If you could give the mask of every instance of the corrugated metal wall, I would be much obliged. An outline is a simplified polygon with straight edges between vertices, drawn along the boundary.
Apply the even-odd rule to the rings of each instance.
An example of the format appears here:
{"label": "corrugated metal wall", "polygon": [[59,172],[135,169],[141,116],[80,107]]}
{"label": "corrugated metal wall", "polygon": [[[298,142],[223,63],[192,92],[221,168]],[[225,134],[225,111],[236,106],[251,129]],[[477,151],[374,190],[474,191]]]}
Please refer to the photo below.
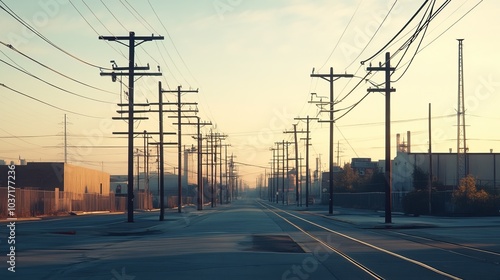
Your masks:
{"label": "corrugated metal wall", "polygon": [[67,192],[85,194],[101,194],[108,197],[110,190],[110,177],[109,173],[99,171],[69,164],[64,164],[64,191]]}

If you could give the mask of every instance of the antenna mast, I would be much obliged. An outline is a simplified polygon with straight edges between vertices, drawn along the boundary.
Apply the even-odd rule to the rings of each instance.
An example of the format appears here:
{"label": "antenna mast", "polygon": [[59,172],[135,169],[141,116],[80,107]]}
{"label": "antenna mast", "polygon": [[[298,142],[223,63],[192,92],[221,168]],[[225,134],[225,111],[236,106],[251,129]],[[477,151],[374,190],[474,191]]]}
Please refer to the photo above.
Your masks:
{"label": "antenna mast", "polygon": [[458,96],[457,119],[457,187],[460,183],[460,180],[466,176],[468,172],[467,171],[466,153],[467,153],[466,139],[465,118],[464,91],[463,59],[463,45],[462,43],[464,39],[457,39],[459,43],[458,64]]}

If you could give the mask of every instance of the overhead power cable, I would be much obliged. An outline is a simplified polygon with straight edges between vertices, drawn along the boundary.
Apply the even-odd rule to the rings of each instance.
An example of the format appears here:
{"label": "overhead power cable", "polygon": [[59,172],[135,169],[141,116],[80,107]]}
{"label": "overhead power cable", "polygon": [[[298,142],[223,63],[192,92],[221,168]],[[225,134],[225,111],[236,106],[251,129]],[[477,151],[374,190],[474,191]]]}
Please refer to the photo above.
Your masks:
{"label": "overhead power cable", "polygon": [[351,17],[348,22],[343,31],[336,44],[332,50],[322,66],[318,69],[320,70],[326,65],[337,48],[339,44],[347,30],[356,14],[363,1],[360,1]]}
{"label": "overhead power cable", "polygon": [[[404,58],[406,54],[410,48],[409,47],[414,40],[416,40],[420,32],[422,26],[425,26],[424,31],[418,44],[407,66],[403,71],[402,74],[395,80],[391,82],[396,82],[400,80],[405,74],[408,70],[417,54],[420,47],[422,43],[426,33],[428,29],[429,24],[432,18],[435,1],[428,7],[428,11],[430,9],[429,13],[428,18],[425,22],[423,22],[425,17],[426,17],[427,11],[424,15],[420,24],[413,36],[408,40],[408,44],[404,52],[400,59],[397,63],[395,67],[397,71],[400,64]],[[390,74],[392,78],[392,76],[394,72]],[[402,48],[404,47],[403,45]]]}
{"label": "overhead power cable", "polygon": [[384,51],[387,47],[389,45],[402,33],[420,12],[425,6],[427,4],[429,0],[426,0],[414,14],[400,30],[401,31],[399,31],[381,48],[373,55],[366,59],[360,62],[363,66],[366,62],[371,60],[378,55]]}
{"label": "overhead power cable", "polygon": [[59,90],[78,97],[97,102],[109,104],[115,104],[115,102],[111,102],[92,98],[90,97],[85,96],[63,88],[49,82],[34,75],[23,69],[21,69],[7,62],[0,58],[0,62],[2,62],[7,65],[31,77],[40,81],[50,86]]}
{"label": "overhead power cable", "polygon": [[128,30],[118,19],[111,10],[111,8],[110,10],[106,4],[105,4],[103,0],[100,0],[100,1],[106,9],[113,17],[122,27],[124,30]]}
{"label": "overhead power cable", "polygon": [[[166,33],[171,43],[184,66],[190,75],[198,85],[200,85],[199,81],[196,78],[192,73],[190,69],[183,58],[175,44],[168,30],[163,23],[156,12],[156,11],[151,4],[149,0],[148,1],[148,2],[153,12],[161,25]],[[189,83],[188,84],[190,87]]]}
{"label": "overhead power cable", "polygon": [[116,93],[96,87],[66,75],[46,65],[27,55],[17,49],[13,46],[2,41],[0,41],[0,45],[1,44],[14,51],[28,59],[45,68],[53,72],[70,80],[77,83],[90,88],[107,93],[115,95],[117,95],[117,93]]}
{"label": "overhead power cable", "polygon": [[346,68],[346,69],[350,67],[362,54],[375,37],[380,29],[383,25],[393,9],[397,2],[397,0],[394,1],[394,2],[387,13],[384,18],[379,25],[372,36],[358,55]]}
{"label": "overhead power cable", "polygon": [[430,45],[443,35],[445,33],[448,31],[456,24],[466,16],[472,11],[480,4],[484,1],[482,0],[481,0],[477,3],[464,14],[454,22],[447,28],[437,36],[437,37],[433,39],[427,44],[418,51],[417,54],[419,53]]}
{"label": "overhead power cable", "polygon": [[[80,11],[73,3],[71,0],[68,1],[87,24],[99,37],[101,35],[90,23],[84,16]],[[126,59],[128,59],[128,57],[121,51],[116,48],[112,45],[111,45],[109,41],[105,41],[115,52],[119,54]],[[104,69],[107,70],[109,69]]]}
{"label": "overhead power cable", "polygon": [[94,67],[100,69],[111,70],[113,70],[108,68],[97,65],[86,61],[72,54],[60,47],[54,43],[25,21],[20,17],[1,0],[0,1],[5,7],[1,6],[0,7],[3,10],[17,21],[20,23],[33,33],[53,47],[74,59],[80,62],[89,66]]}
{"label": "overhead power cable", "polygon": [[48,106],[59,110],[77,115],[78,115],[91,118],[96,118],[101,119],[105,117],[99,116],[93,116],[80,113],[69,110],[53,105],[49,103],[36,98],[29,95],[21,92],[10,87],[2,83],[0,83],[0,87],[1,86],[10,90],[16,93],[33,100]]}

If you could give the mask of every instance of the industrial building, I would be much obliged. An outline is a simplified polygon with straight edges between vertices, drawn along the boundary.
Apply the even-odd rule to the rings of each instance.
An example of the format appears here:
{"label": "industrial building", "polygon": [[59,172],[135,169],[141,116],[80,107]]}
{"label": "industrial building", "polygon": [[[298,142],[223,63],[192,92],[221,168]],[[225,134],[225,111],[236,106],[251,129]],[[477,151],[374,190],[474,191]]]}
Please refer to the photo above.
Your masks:
{"label": "industrial building", "polygon": [[[100,194],[105,196],[109,195],[110,187],[110,174],[101,171],[74,165],[62,162],[29,162],[24,165],[16,165],[16,188],[51,191],[57,190],[77,194]],[[7,187],[7,176],[0,176],[0,187]],[[0,165],[0,172],[5,175],[9,169],[7,165]]]}
{"label": "industrial building", "polygon": [[[429,173],[430,167],[430,158],[432,158],[432,173],[433,181],[439,183],[445,190],[451,190],[458,186],[457,174],[457,161],[458,157],[457,153],[450,152],[446,153],[441,152],[437,153],[415,153],[411,152],[411,147],[410,134],[408,131],[407,142],[405,143],[400,142],[399,134],[397,137],[397,154],[392,164],[393,178],[393,192],[405,192],[413,190],[413,173],[415,169],[420,168],[424,173]],[[500,175],[500,154],[491,151],[488,153],[464,153],[465,159],[466,173],[474,176],[478,185],[487,188],[498,188],[498,175]]]}

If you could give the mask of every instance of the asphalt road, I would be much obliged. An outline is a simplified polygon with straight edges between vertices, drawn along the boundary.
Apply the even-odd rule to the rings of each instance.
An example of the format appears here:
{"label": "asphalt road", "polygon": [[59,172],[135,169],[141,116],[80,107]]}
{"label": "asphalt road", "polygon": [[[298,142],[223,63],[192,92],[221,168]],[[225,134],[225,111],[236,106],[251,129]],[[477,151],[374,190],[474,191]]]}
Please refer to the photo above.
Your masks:
{"label": "asphalt road", "polygon": [[326,216],[320,211],[296,211],[295,207],[270,205],[263,201],[241,200],[234,203],[200,211],[190,208],[184,209],[184,213],[167,212],[163,222],[158,222],[159,212],[135,213],[135,223],[127,223],[125,214],[105,214],[54,218],[38,221],[16,222],[15,235],[16,272],[8,272],[9,234],[8,223],[2,223],[0,234],[0,279],[198,279],[384,279],[500,279],[500,224],[494,219],[487,223],[461,225],[459,221],[452,223],[439,222],[438,218],[430,218],[428,224],[437,221],[433,226],[415,226],[387,229],[368,225],[369,216],[354,211],[349,215]]}

